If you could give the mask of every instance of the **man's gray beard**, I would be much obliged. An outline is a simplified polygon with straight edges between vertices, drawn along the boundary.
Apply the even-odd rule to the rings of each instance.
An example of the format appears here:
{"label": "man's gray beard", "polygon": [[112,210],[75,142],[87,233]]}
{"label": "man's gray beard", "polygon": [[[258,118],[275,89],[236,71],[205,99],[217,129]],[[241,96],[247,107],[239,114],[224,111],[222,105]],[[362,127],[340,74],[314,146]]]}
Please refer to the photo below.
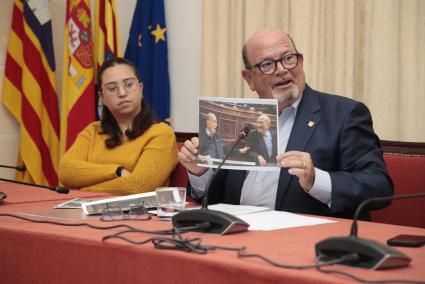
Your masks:
{"label": "man's gray beard", "polygon": [[289,102],[295,102],[298,97],[299,93],[299,89],[297,88],[296,88],[286,95],[278,97],[275,96],[272,91],[272,96],[277,99],[279,104],[285,104]]}

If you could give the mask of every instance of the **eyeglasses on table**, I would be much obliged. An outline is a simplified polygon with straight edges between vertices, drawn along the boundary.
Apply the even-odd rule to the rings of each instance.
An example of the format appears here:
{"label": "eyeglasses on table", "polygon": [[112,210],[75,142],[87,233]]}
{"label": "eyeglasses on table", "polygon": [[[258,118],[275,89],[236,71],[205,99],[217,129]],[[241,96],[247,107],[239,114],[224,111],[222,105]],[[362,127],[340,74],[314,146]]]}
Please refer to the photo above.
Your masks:
{"label": "eyeglasses on table", "polygon": [[150,220],[151,216],[148,211],[148,210],[143,204],[139,205],[131,204],[129,210],[124,210],[118,206],[111,206],[106,203],[106,207],[102,213],[100,220],[106,222],[124,220]]}

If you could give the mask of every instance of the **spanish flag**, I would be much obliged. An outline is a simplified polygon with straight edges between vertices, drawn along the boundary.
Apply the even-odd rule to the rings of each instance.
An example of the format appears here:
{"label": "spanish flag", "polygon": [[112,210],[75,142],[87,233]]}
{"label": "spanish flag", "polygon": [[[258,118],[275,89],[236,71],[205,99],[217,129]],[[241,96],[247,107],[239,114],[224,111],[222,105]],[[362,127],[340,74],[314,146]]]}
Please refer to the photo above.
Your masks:
{"label": "spanish flag", "polygon": [[95,120],[95,103],[94,70],[93,45],[91,22],[90,0],[67,0],[66,5],[66,18],[62,85],[61,108],[61,120],[60,151],[61,155],[73,144],[79,132],[83,130],[88,124]]}
{"label": "spanish flag", "polygon": [[6,58],[5,73],[2,92],[2,100],[4,105],[13,115],[20,124],[20,140],[18,160],[25,164],[27,171],[23,174],[17,174],[17,180],[46,185],[58,185],[57,171],[59,156],[59,125],[58,102],[56,88],[55,63],[54,58],[50,12],[50,8],[46,1],[29,1],[15,0],[13,11],[12,24]]}

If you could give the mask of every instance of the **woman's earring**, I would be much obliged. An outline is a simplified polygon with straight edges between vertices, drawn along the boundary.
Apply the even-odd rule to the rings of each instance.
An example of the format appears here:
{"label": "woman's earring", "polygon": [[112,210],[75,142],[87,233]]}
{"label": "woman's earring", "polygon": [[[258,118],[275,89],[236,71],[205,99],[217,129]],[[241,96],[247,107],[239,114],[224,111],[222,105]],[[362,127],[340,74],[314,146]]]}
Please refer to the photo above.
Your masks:
{"label": "woman's earring", "polygon": [[98,97],[97,110],[97,116],[100,118],[98,119],[102,119],[103,113],[103,108],[104,104],[101,96]]}

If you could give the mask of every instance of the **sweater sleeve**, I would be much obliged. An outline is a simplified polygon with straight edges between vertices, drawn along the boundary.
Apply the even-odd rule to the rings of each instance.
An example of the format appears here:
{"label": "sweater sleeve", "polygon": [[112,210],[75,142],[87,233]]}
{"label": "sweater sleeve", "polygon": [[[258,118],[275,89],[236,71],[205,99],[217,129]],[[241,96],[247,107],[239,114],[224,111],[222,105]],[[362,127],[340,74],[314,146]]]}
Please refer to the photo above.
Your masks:
{"label": "sweater sleeve", "polygon": [[147,135],[148,140],[143,150],[135,167],[130,175],[111,179],[95,184],[83,187],[83,190],[106,192],[115,195],[125,195],[146,192],[155,190],[155,188],[168,185],[169,180],[169,176],[177,164],[177,154],[178,152],[174,133],[170,127],[163,125],[156,131],[143,134],[142,136]]}
{"label": "sweater sleeve", "polygon": [[89,162],[88,159],[88,154],[90,150],[90,146],[92,135],[96,135],[95,128],[92,124],[91,126],[89,126],[79,134],[76,140],[69,150],[65,153],[61,160],[59,168],[59,176],[61,183],[68,187],[77,189],[102,182],[106,180],[110,180],[116,178],[116,169],[121,165],[115,164],[104,164]]}

